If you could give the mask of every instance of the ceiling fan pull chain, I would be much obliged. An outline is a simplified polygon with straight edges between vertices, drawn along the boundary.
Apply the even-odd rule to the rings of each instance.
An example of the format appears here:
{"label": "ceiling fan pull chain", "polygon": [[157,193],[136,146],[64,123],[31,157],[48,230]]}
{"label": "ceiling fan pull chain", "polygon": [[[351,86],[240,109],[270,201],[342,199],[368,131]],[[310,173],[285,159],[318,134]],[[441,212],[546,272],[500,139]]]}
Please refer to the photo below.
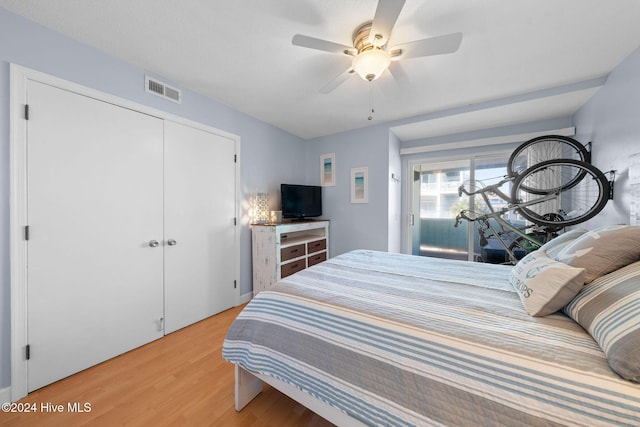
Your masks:
{"label": "ceiling fan pull chain", "polygon": [[370,81],[370,92],[369,101],[370,113],[368,117],[368,121],[373,119],[374,109],[374,92],[373,81]]}

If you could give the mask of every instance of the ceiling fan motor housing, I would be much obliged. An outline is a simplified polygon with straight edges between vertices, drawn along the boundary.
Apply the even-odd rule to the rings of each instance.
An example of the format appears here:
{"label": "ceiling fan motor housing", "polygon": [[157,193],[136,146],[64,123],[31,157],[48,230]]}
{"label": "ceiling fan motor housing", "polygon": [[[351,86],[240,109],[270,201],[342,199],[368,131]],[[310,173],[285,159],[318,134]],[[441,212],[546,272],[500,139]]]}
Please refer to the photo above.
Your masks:
{"label": "ceiling fan motor housing", "polygon": [[[353,61],[352,68],[364,79],[368,81],[372,81],[378,78],[388,67],[391,61],[390,55],[384,50],[384,46],[378,46],[373,43],[370,36],[372,22],[368,21],[356,29],[353,35],[353,45],[357,50],[357,54]],[[378,35],[373,37],[381,41],[382,37]]]}
{"label": "ceiling fan motor housing", "polygon": [[369,37],[372,25],[372,21],[367,21],[356,29],[353,34],[353,44],[359,54],[364,51],[369,50],[375,48]]}

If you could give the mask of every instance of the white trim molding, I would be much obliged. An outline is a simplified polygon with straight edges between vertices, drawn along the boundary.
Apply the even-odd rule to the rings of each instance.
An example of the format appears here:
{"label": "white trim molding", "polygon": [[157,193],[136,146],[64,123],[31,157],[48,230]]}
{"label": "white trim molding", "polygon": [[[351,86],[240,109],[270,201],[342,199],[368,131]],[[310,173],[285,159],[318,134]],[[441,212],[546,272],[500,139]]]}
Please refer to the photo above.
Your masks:
{"label": "white trim molding", "polygon": [[457,149],[489,146],[528,141],[533,138],[545,135],[552,135],[571,136],[575,135],[575,127],[569,127],[567,128],[518,134],[481,138],[470,140],[421,146],[405,148],[401,148],[400,155],[406,155]]}
{"label": "white trim molding", "polygon": [[240,297],[238,304],[236,304],[236,306],[245,304],[249,302],[250,302],[253,297],[253,292],[249,292],[242,295]]}
{"label": "white trim molding", "polygon": [[26,152],[26,133],[27,125],[24,119],[24,106],[27,102],[27,74],[24,69],[11,64],[10,69],[10,240],[11,302],[11,384],[10,401],[16,401],[27,395],[27,363],[25,349],[27,342],[27,246],[24,238],[23,231],[27,221],[26,210],[26,197],[27,193],[26,178],[26,167],[27,163]]}
{"label": "white trim molding", "polygon": [[11,402],[11,388],[9,387],[5,387],[7,388],[0,389],[0,404],[3,403],[7,403]]}

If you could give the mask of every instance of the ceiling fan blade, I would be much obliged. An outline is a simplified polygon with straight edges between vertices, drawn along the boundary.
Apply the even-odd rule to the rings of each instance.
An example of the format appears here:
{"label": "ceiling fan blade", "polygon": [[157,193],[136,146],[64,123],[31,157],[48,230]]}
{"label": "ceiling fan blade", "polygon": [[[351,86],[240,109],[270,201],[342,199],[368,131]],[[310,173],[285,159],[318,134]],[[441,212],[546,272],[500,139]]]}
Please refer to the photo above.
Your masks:
{"label": "ceiling fan blade", "polygon": [[311,37],[299,34],[296,34],[292,39],[292,44],[298,46],[319,50],[334,53],[344,54],[354,56],[357,52],[355,48],[337,43]]}
{"label": "ceiling fan blade", "polygon": [[356,73],[351,67],[337,76],[332,80],[319,89],[319,92],[323,94],[327,94],[331,92],[346,81],[352,75]]}
{"label": "ceiling fan blade", "polygon": [[370,42],[376,46],[383,46],[389,39],[394,26],[405,3],[405,0],[379,0],[372,24],[370,35]]}
{"label": "ceiling fan blade", "polygon": [[[429,56],[452,53],[458,51],[463,36],[461,32],[429,38],[406,43],[395,46],[389,49],[389,51],[392,55],[392,60],[395,60],[408,58]],[[393,53],[399,49],[403,52],[397,56],[393,56]]]}
{"label": "ceiling fan blade", "polygon": [[399,61],[391,64],[388,70],[396,82],[398,86],[408,88],[410,87],[410,80],[406,72]]}

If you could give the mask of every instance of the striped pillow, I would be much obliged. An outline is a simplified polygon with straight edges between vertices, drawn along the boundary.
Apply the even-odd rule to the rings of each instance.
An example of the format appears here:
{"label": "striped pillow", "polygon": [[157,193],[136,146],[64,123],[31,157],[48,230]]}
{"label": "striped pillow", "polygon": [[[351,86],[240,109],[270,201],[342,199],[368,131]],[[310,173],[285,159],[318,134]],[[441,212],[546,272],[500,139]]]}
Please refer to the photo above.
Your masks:
{"label": "striped pillow", "polygon": [[548,257],[553,259],[565,247],[571,243],[576,239],[587,232],[587,230],[583,228],[571,230],[559,235],[546,243],[538,249],[545,251]]}
{"label": "striped pillow", "polygon": [[586,285],[570,303],[564,307],[563,311],[590,333],[605,353],[612,369],[625,379],[640,383],[640,261],[603,276]]}
{"label": "striped pillow", "polygon": [[554,258],[571,266],[586,269],[585,278],[585,283],[589,283],[595,279],[632,263],[640,260],[640,226],[615,225],[597,228],[582,235],[563,248]]}

